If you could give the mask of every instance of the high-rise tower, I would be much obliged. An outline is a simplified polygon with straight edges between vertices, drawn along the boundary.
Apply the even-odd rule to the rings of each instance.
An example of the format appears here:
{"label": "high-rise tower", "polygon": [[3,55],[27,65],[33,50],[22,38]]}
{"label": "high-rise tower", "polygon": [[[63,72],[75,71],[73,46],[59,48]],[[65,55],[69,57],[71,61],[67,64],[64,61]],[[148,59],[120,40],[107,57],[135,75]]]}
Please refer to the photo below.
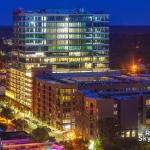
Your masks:
{"label": "high-rise tower", "polygon": [[53,72],[93,72],[97,72],[104,71],[109,69],[109,15],[101,13],[90,13],[83,10],[85,9],[78,9],[69,11],[67,10],[51,10],[29,11],[27,12],[20,9],[14,11],[13,20],[14,20],[13,25],[14,36],[13,39],[14,43],[14,47],[12,53],[12,65],[8,72],[8,88],[5,94],[20,105],[21,104],[29,108],[33,107],[32,106],[32,68],[37,67],[43,67],[50,64]]}

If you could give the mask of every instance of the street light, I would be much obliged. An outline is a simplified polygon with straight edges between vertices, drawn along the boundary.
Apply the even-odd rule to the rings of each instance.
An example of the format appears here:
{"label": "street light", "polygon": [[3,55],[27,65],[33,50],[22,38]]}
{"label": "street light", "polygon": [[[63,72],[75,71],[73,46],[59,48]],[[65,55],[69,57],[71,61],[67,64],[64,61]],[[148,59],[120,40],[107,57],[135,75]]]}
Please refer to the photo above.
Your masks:
{"label": "street light", "polygon": [[94,150],[94,140],[90,140],[89,143],[89,147],[88,145],[89,150]]}
{"label": "street light", "polygon": [[74,132],[73,130],[69,132],[68,135],[67,135],[69,140],[74,140],[76,137],[75,130]]}
{"label": "street light", "polygon": [[131,71],[132,73],[136,73],[138,69],[138,66],[135,64],[134,63],[131,67]]}

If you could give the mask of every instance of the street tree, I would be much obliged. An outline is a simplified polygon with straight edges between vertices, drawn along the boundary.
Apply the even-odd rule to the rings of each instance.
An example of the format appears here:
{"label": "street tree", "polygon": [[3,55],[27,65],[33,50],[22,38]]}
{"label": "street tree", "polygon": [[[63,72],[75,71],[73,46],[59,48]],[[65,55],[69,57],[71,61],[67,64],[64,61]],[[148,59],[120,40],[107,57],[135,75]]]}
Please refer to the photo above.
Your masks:
{"label": "street tree", "polygon": [[86,142],[81,139],[73,139],[75,140],[71,140],[69,141],[64,143],[65,147],[65,149],[70,150],[88,150],[87,146],[87,142]]}
{"label": "street tree", "polygon": [[14,114],[12,109],[8,107],[3,107],[1,112],[0,115],[8,120],[9,119],[13,119],[14,118]]}
{"label": "street tree", "polygon": [[100,136],[103,141],[104,146],[105,144],[109,144],[110,146],[111,142],[116,141],[114,140],[120,136],[121,128],[120,124],[118,122],[115,118],[103,118],[105,119],[101,119],[99,122],[99,132],[100,130],[99,134],[99,138]]}
{"label": "street tree", "polygon": [[39,142],[43,142],[49,140],[49,135],[47,129],[44,127],[39,127],[35,129],[32,131],[32,136],[35,141]]}
{"label": "street tree", "polygon": [[56,141],[55,137],[51,136],[49,138],[50,143],[51,142],[56,142]]}
{"label": "street tree", "polygon": [[102,140],[100,138],[96,138],[94,141],[94,150],[104,150],[102,143]]}
{"label": "street tree", "polygon": [[15,119],[11,122],[15,125],[15,129],[18,131],[22,131],[28,128],[28,122],[26,120],[20,119]]}

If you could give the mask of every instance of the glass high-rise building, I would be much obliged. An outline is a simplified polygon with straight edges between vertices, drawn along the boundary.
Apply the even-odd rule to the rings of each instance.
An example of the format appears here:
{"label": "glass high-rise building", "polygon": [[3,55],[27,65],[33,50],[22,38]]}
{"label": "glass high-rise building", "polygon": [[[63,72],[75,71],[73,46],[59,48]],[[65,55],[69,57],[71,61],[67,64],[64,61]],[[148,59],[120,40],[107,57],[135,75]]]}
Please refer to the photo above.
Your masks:
{"label": "glass high-rise building", "polygon": [[69,11],[61,10],[43,10],[31,12],[27,12],[20,10],[16,10],[14,13],[14,43],[15,47],[14,52],[14,56],[17,57],[17,65],[23,69],[29,70],[33,67],[43,66],[47,64],[52,64],[52,68],[53,72],[63,72],[86,71],[100,71],[104,69],[108,69],[109,59],[109,29],[108,25],[109,21],[109,16],[105,14],[98,13],[94,13],[94,14],[86,12],[82,9]]}
{"label": "glass high-rise building", "polygon": [[20,9],[14,10],[13,19],[13,31],[14,35],[13,39],[14,45],[12,52],[12,65],[8,72],[8,84],[6,92],[6,95],[18,104],[20,105],[20,103],[28,108],[32,108],[32,68],[37,67],[43,67],[50,64],[53,72],[93,72],[97,72],[104,71],[109,69],[109,15],[101,13],[90,13],[83,10],[85,9],[78,9],[69,11],[67,10],[49,10],[29,11],[27,12]]}

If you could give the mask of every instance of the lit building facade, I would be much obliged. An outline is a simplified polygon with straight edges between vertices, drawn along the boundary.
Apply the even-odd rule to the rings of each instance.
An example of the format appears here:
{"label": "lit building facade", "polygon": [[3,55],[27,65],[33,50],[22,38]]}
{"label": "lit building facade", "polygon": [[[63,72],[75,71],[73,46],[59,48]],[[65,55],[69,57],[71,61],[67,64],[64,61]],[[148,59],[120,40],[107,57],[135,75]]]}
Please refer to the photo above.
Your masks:
{"label": "lit building facade", "polygon": [[105,14],[96,13],[94,14],[86,12],[82,9],[69,11],[55,10],[43,10],[31,12],[26,12],[22,10],[16,10],[14,13],[14,49],[12,53],[14,64],[21,66],[19,67],[26,70],[30,70],[34,67],[44,66],[51,63],[53,72],[57,72],[92,71],[97,71],[104,70],[109,68],[109,15]]}
{"label": "lit building facade", "polygon": [[20,104],[22,104],[23,107],[27,108],[27,110],[32,107],[32,78],[32,74],[31,72],[27,72],[18,68],[18,69],[11,67],[13,68],[9,68],[7,72],[7,81],[6,79],[7,84],[7,88],[5,93],[7,97],[8,97],[13,101],[15,105],[20,107],[20,109],[22,109]]}
{"label": "lit building facade", "polygon": [[[146,107],[141,108],[139,111],[138,108],[141,105],[140,100],[143,95],[145,96],[143,101],[149,99],[150,95],[150,82],[149,77],[141,76],[127,76],[109,73],[111,74],[109,76],[102,73],[92,73],[72,73],[68,74],[62,73],[52,73],[40,75],[37,74],[34,81],[33,95],[33,108],[32,108],[34,116],[47,121],[53,126],[60,130],[67,130],[78,129],[83,131],[84,135],[90,138],[97,136],[98,132],[97,122],[101,119],[109,117],[120,117],[118,119],[124,127],[124,131],[131,131],[137,129],[139,124],[138,123],[138,115],[140,111],[142,116],[146,118],[141,121],[141,125],[148,124],[149,120],[149,105]],[[131,120],[125,116],[126,112],[129,107],[131,111],[134,111],[130,113],[133,114]],[[90,90],[90,95],[81,92],[85,90]],[[145,117],[146,113],[140,110],[146,111],[144,110],[148,109],[147,113],[147,117]],[[96,97],[92,95],[97,92],[97,95],[102,95]],[[115,105],[116,103],[118,108],[114,108]],[[123,101],[125,97],[128,101]],[[132,124],[137,125],[132,128]],[[92,125],[90,130],[90,124]],[[119,100],[119,96],[121,97]],[[85,133],[85,129],[87,130]]]}
{"label": "lit building facade", "polygon": [[78,103],[80,110],[81,108],[80,113],[78,113],[76,117],[76,121],[77,129],[81,131],[84,138],[89,139],[93,139],[100,135],[100,130],[100,120],[103,120],[109,118],[114,118],[121,128],[120,129],[121,133],[120,134],[121,137],[137,137],[139,133],[140,134],[142,133],[142,129],[149,125],[149,120],[150,116],[149,115],[150,111],[149,107],[150,105],[149,101],[150,97],[150,91],[144,91],[141,93],[138,91],[132,91],[128,92],[124,91],[118,92],[98,92],[88,91],[84,90],[86,91],[81,91],[78,95],[78,100],[82,99],[83,103],[84,104]]}
{"label": "lit building facade", "polygon": [[108,27],[109,19],[109,15],[100,13],[90,13],[86,12],[82,9],[72,10],[73,11],[59,10],[46,10],[32,11],[28,12],[18,9],[14,11],[13,18],[13,31],[14,35],[13,40],[12,61],[12,65],[8,71],[7,80],[7,86],[6,95],[14,101],[17,105],[24,106],[32,110],[32,91],[33,87],[32,82],[33,75],[32,74],[32,68],[44,67],[51,64],[52,72],[58,72],[56,73],[65,72],[96,72],[105,71],[109,69],[109,25]]}
{"label": "lit building facade", "polygon": [[33,107],[33,114],[38,118],[45,120],[49,123],[54,127],[60,130],[68,130],[75,129],[75,117],[76,101],[75,97],[76,89],[74,84],[66,84],[51,80],[40,78],[38,78],[36,83],[35,84],[34,90]]}

